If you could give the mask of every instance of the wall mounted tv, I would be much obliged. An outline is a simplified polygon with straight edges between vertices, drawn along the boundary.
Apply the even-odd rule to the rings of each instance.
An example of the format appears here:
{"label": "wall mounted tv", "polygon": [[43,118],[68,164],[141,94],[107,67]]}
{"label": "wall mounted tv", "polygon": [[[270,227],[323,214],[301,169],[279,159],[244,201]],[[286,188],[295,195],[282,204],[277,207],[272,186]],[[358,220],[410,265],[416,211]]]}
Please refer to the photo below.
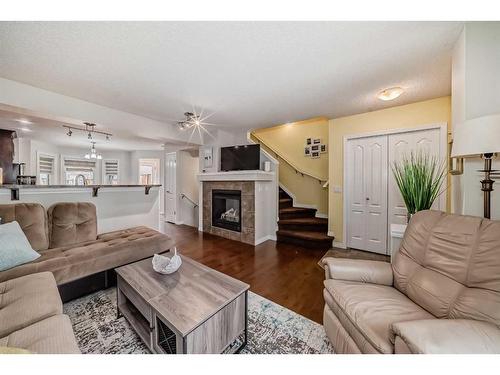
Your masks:
{"label": "wall mounted tv", "polygon": [[259,143],[254,145],[245,145],[226,147],[221,147],[221,171],[250,170],[260,170],[260,147]]}

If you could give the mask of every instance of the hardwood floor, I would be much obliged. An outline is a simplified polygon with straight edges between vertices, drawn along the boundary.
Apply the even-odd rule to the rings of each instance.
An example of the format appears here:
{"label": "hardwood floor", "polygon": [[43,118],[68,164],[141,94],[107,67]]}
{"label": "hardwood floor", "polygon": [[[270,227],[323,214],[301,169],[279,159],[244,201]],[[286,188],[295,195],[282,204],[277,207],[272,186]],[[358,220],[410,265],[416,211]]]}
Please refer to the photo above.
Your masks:
{"label": "hardwood floor", "polygon": [[[165,224],[165,233],[173,238],[180,253],[208,266],[250,284],[250,290],[321,324],[324,302],[322,294],[323,288],[324,272],[317,264],[326,251],[301,248],[295,245],[271,241],[267,241],[257,246],[253,246],[212,235],[198,232],[196,228],[183,225]],[[351,257],[363,258],[363,252],[358,252]],[[349,251],[339,249],[346,257]]]}

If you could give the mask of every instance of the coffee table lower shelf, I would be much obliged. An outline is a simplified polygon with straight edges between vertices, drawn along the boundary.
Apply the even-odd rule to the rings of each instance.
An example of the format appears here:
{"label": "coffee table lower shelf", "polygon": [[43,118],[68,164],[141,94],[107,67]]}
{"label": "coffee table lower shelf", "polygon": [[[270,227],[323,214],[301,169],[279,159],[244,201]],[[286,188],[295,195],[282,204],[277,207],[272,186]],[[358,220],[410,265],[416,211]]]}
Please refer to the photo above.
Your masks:
{"label": "coffee table lower shelf", "polygon": [[139,295],[122,277],[118,276],[117,283],[118,313],[124,316],[151,352],[161,354],[197,354],[238,353],[247,344],[248,291],[245,291],[212,315],[197,325],[194,329],[184,335],[177,330],[171,323],[162,316]]}

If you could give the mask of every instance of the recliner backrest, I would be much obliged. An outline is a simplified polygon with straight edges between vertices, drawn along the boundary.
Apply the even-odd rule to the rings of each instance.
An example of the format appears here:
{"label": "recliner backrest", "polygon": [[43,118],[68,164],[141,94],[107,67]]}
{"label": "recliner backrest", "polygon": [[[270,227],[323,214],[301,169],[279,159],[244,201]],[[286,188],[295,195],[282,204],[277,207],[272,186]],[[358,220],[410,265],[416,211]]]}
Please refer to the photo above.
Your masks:
{"label": "recliner backrest", "polygon": [[394,284],[396,288],[405,294],[416,303],[438,318],[482,320],[500,326],[500,222],[477,217],[448,214],[438,211],[421,211],[413,216],[405,233],[400,249],[396,254],[393,261]]}
{"label": "recliner backrest", "polygon": [[15,204],[0,204],[0,218],[2,219],[1,223],[6,223],[14,221],[17,221],[25,234],[33,249],[38,251],[48,249],[49,243],[47,219],[47,215],[44,207],[37,203],[19,203]]}

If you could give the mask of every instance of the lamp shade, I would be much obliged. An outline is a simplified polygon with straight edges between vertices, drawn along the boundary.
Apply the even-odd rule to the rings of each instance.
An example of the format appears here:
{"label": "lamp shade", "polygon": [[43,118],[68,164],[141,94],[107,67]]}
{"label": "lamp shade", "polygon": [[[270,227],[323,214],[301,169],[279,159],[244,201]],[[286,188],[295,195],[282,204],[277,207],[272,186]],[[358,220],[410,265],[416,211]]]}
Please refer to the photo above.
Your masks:
{"label": "lamp shade", "polygon": [[455,129],[451,156],[454,157],[459,157],[474,156],[489,153],[495,153],[500,152],[500,114],[495,114],[476,118],[466,121]]}

